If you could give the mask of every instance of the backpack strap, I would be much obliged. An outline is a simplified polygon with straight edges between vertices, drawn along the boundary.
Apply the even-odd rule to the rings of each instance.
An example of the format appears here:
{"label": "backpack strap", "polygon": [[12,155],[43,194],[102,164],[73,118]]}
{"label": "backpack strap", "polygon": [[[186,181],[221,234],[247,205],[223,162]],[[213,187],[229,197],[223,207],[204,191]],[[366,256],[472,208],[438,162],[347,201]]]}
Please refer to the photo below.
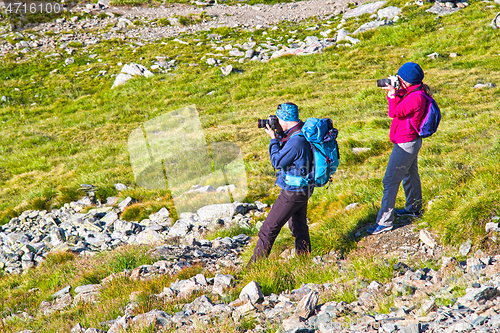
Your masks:
{"label": "backpack strap", "polygon": [[298,134],[300,134],[300,130],[301,130],[304,124],[301,120],[299,123],[292,128],[286,137],[282,138],[279,139],[280,143],[285,143],[292,137]]}

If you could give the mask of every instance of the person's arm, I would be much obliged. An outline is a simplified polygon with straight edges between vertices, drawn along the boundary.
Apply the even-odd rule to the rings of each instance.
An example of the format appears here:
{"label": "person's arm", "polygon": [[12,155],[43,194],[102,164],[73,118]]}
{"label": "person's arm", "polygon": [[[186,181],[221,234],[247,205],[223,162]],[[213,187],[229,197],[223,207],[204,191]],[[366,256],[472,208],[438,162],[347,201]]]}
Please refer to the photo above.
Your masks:
{"label": "person's arm", "polygon": [[389,117],[393,118],[400,117],[404,117],[411,114],[417,112],[421,108],[422,102],[422,97],[419,93],[414,93],[410,94],[400,101],[399,97],[395,96],[391,98],[388,94],[388,98],[387,96],[389,107]]}
{"label": "person's arm", "polygon": [[277,139],[271,139],[269,147],[269,152],[272,165],[275,169],[282,169],[290,165],[294,162],[297,157],[297,153],[296,148],[291,145],[286,145],[283,147],[281,147]]}

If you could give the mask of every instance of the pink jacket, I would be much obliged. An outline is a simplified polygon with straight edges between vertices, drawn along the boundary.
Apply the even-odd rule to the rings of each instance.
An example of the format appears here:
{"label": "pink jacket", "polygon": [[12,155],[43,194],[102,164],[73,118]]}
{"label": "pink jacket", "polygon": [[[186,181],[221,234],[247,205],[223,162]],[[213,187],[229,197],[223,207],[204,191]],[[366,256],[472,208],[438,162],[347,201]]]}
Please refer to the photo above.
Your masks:
{"label": "pink jacket", "polygon": [[397,91],[395,98],[388,98],[389,110],[389,116],[393,118],[390,131],[390,140],[394,143],[403,143],[412,141],[418,137],[417,130],[414,128],[419,126],[425,113],[427,101],[422,94],[425,94],[423,90],[405,95],[409,92],[419,89],[420,85],[410,86],[409,90],[401,89]]}

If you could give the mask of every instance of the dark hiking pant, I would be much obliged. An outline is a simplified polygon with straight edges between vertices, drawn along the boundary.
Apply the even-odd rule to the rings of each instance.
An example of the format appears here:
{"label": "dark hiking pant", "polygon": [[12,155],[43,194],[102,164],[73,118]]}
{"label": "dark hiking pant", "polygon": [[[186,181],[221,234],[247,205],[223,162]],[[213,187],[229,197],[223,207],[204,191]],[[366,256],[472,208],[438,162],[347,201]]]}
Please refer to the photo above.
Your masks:
{"label": "dark hiking pant", "polygon": [[261,258],[268,256],[270,252],[275,240],[279,234],[281,229],[287,221],[293,237],[295,237],[295,249],[297,254],[301,254],[310,253],[311,249],[308,225],[307,224],[307,210],[308,200],[313,191],[296,192],[281,190],[279,195],[276,201],[259,231],[257,243],[252,257],[249,263],[255,262]]}

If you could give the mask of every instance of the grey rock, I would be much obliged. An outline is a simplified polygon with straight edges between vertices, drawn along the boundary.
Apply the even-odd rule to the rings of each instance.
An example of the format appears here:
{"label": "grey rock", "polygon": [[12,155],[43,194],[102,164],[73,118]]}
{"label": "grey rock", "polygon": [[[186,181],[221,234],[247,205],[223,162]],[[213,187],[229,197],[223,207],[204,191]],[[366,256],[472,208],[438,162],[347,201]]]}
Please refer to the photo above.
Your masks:
{"label": "grey rock", "polygon": [[229,56],[239,57],[243,57],[245,56],[245,52],[240,51],[236,49],[234,49],[229,51]]}
{"label": "grey rock", "polygon": [[406,325],[402,327],[399,328],[399,332],[397,333],[420,333],[421,331],[421,324],[419,323],[411,323],[413,324]]}
{"label": "grey rock", "polygon": [[102,286],[99,284],[91,284],[87,285],[83,285],[75,288],[75,292],[76,294],[83,293],[95,292],[99,292]]}
{"label": "grey rock", "polygon": [[357,34],[365,32],[371,30],[375,29],[381,26],[388,25],[389,23],[388,21],[384,20],[376,20],[378,21],[374,21],[368,22],[362,25],[357,29],[353,32],[353,35],[357,35]]}
{"label": "grey rock", "polygon": [[102,219],[101,217],[101,222],[105,223],[106,225],[110,225],[114,223],[118,218],[118,214],[114,211],[109,211]]}
{"label": "grey rock", "polygon": [[254,56],[255,52],[251,47],[250,49],[246,50],[245,55],[245,59],[250,59]]}
{"label": "grey rock", "polygon": [[160,209],[160,210],[153,214],[150,214],[149,218],[152,220],[158,221],[159,220],[168,218],[170,214],[167,208],[164,207]]}
{"label": "grey rock", "polygon": [[125,234],[130,234],[133,232],[136,227],[136,226],[134,223],[126,221],[120,220],[116,220],[113,224],[114,230],[117,232]]}
{"label": "grey rock", "polygon": [[184,220],[178,220],[171,228],[168,233],[169,238],[170,237],[185,237],[190,230],[191,230],[192,226],[190,223]]}
{"label": "grey rock", "polygon": [[225,67],[221,67],[221,71],[223,76],[228,76],[233,70],[233,69],[232,65],[229,65]]}
{"label": "grey rock", "polygon": [[465,257],[470,251],[472,244],[470,240],[467,240],[467,241],[461,244],[459,248],[459,251],[460,255]]}
{"label": "grey rock", "polygon": [[122,191],[127,190],[127,186],[121,183],[116,183],[114,186],[117,191]]}
{"label": "grey rock", "polygon": [[304,39],[306,40],[304,40],[307,45],[310,45],[315,44],[320,42],[318,41],[320,41],[318,37],[314,36],[309,36]]}
{"label": "grey rock", "polygon": [[466,293],[463,297],[458,298],[457,303],[465,305],[468,305],[469,302],[485,300],[486,301],[498,296],[499,292],[497,289],[489,286],[482,286],[479,288],[466,288]]}
{"label": "grey rock", "polygon": [[197,298],[192,302],[188,304],[184,304],[183,311],[191,311],[199,315],[203,315],[210,314],[212,311],[214,306],[212,302],[208,297],[204,295]]}
{"label": "grey rock", "polygon": [[350,10],[343,14],[343,19],[349,19],[347,18],[357,17],[366,14],[370,14],[375,12],[379,9],[384,5],[385,5],[386,1],[377,1],[377,2],[365,4],[358,7],[354,9]]}
{"label": "grey rock", "polygon": [[396,16],[400,15],[402,11],[400,8],[393,6],[388,6],[388,7],[378,10],[377,14],[379,18],[385,18],[389,20],[393,20]]}
{"label": "grey rock", "polygon": [[108,333],[105,331],[100,329],[94,328],[89,328],[84,332],[87,333]]}
{"label": "grey rock", "polygon": [[70,285],[66,286],[66,287],[51,295],[52,298],[58,298],[64,295],[65,294],[69,293],[71,289],[71,287]]}
{"label": "grey rock", "polygon": [[484,268],[485,268],[485,264],[481,262],[481,260],[477,258],[468,258],[466,262],[467,264],[467,273],[472,274],[472,275],[477,274]]}
{"label": "grey rock", "polygon": [[490,89],[495,87],[497,86],[493,83],[480,83],[476,84],[473,88],[474,89]]}
{"label": "grey rock", "polygon": [[231,286],[234,280],[233,276],[228,274],[228,275],[217,273],[214,278],[213,291],[213,293],[221,295],[225,295],[226,290]]}
{"label": "grey rock", "polygon": [[134,199],[130,197],[125,198],[123,201],[118,204],[118,209],[123,212],[124,211],[126,207],[130,206],[134,201]]}
{"label": "grey rock", "polygon": [[302,298],[298,304],[295,312],[299,317],[300,318],[307,319],[314,311],[317,305],[317,303],[319,299],[319,293],[316,291],[312,291]]}
{"label": "grey rock", "polygon": [[486,223],[485,227],[485,231],[487,232],[492,231],[500,231],[499,227],[499,223],[491,222],[487,223]]}
{"label": "grey rock", "polygon": [[347,41],[353,43],[351,44],[356,44],[361,41],[360,40],[355,38],[348,35],[350,33],[346,31],[346,30],[342,28],[337,31],[337,38],[336,40],[337,42],[346,40]]}
{"label": "grey rock", "polygon": [[82,324],[78,323],[71,329],[70,333],[84,333],[85,331],[85,329],[80,325]]}
{"label": "grey rock", "polygon": [[146,245],[151,245],[164,243],[165,240],[163,236],[150,228],[146,228],[138,234],[135,238],[133,244]]}
{"label": "grey rock", "polygon": [[489,324],[490,322],[491,327],[495,328],[500,327],[500,314],[499,314],[497,315],[496,315],[491,318]]}
{"label": "grey rock", "polygon": [[206,206],[198,209],[197,214],[201,219],[211,223],[217,222],[218,220],[222,220],[226,223],[230,223],[237,210],[237,205],[230,203],[226,204],[219,204]]}
{"label": "grey rock", "polygon": [[432,59],[436,59],[440,57],[440,54],[436,52],[432,53],[426,56],[429,58]]}
{"label": "grey rock", "polygon": [[430,8],[425,11],[427,12],[437,14],[438,16],[442,16],[451,14],[456,12],[460,9],[458,8],[450,8],[441,6],[440,4],[436,3]]}
{"label": "grey rock", "polygon": [[425,300],[422,305],[421,310],[423,314],[427,314],[428,313],[436,310],[437,308],[437,306],[434,300],[430,299],[429,300]]}
{"label": "grey rock", "polygon": [[216,64],[216,60],[212,58],[208,58],[206,61],[208,65],[214,65]]}
{"label": "grey rock", "polygon": [[112,89],[116,87],[124,84],[133,77],[132,75],[128,74],[121,73],[117,75],[111,88],[113,88]]}
{"label": "grey rock", "polygon": [[172,316],[166,312],[155,309],[147,313],[139,315],[133,318],[134,324],[139,324],[139,327],[143,328],[151,326],[160,327],[165,327],[170,323]]}
{"label": "grey rock", "polygon": [[437,242],[434,239],[432,235],[428,230],[424,229],[421,229],[419,233],[419,237],[422,242],[429,247],[433,249],[437,246]]}
{"label": "grey rock", "polygon": [[244,300],[242,301],[248,300],[254,304],[257,303],[262,303],[264,300],[264,296],[261,288],[259,284],[255,281],[252,281],[244,287],[241,291],[239,297],[239,299]]}
{"label": "grey rock", "polygon": [[496,29],[500,28],[500,12],[499,12],[492,21],[491,23],[491,27],[494,29]]}
{"label": "grey rock", "polygon": [[94,304],[100,301],[100,293],[98,292],[87,292],[85,293],[80,293],[76,295],[74,299],[73,304]]}

